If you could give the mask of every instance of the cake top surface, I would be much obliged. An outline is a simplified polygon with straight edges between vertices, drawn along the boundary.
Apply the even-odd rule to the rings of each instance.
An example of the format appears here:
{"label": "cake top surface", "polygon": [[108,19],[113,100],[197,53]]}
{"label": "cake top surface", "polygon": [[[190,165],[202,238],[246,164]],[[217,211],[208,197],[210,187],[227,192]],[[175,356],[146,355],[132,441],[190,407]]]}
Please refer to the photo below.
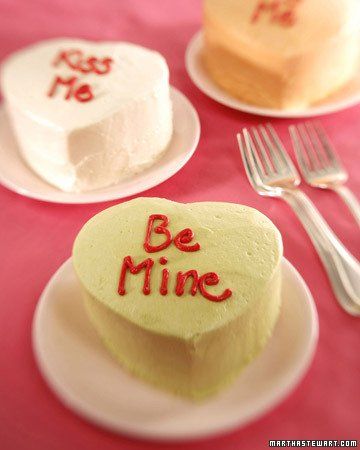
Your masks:
{"label": "cake top surface", "polygon": [[92,42],[78,39],[60,38],[41,42],[20,50],[8,57],[1,68],[1,86],[4,97],[23,113],[43,124],[62,130],[71,130],[93,124],[117,112],[120,108],[127,107],[130,102],[149,96],[156,96],[159,88],[168,83],[169,72],[165,59],[158,53],[133,44],[122,42]]}
{"label": "cake top surface", "polygon": [[[73,260],[76,273],[87,292],[115,312],[135,324],[158,333],[189,338],[218,327],[234,319],[252,305],[267,286],[279,266],[282,255],[282,242],[280,233],[269,219],[253,208],[229,203],[199,203],[183,204],[155,198],[139,198],[104,210],[85,224],[75,240],[73,251]],[[218,280],[210,277],[203,284],[204,291],[200,289],[200,281],[195,295],[191,295],[193,278],[189,276],[182,288],[176,284],[178,272],[184,273],[191,270],[197,272],[199,278],[209,273],[216,273]],[[149,259],[153,261],[148,282],[149,294],[145,295],[145,265],[136,273],[130,273],[129,266],[123,265],[126,257],[131,257],[135,266]],[[167,293],[160,294],[163,269],[168,269]],[[153,252],[145,243],[154,247],[165,245],[170,232],[172,242],[165,248]],[[148,217],[160,214],[168,220],[167,224],[158,218],[151,224]],[[180,231],[189,228],[195,234],[191,239]],[[192,252],[178,248],[192,246]],[[164,226],[162,230],[156,232],[157,226]],[[122,276],[123,268],[128,268]]]}
{"label": "cake top surface", "polygon": [[360,1],[356,0],[205,0],[204,6],[205,12],[205,17],[212,25],[221,27],[228,38],[243,41],[248,41],[254,44],[264,45],[274,52],[289,54],[305,51],[311,51],[312,46],[321,45],[324,41],[335,38],[344,33],[360,32]]}

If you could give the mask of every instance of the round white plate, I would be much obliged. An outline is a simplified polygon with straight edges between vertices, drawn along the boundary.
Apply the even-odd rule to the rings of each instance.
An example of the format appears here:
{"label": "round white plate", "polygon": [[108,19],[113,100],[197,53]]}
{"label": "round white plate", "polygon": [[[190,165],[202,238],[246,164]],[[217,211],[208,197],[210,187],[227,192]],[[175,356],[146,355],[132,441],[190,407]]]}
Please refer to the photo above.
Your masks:
{"label": "round white plate", "polygon": [[226,106],[245,112],[263,116],[283,118],[292,118],[309,117],[331,113],[353,106],[360,102],[360,69],[357,77],[356,77],[343,88],[324,100],[316,104],[305,109],[293,110],[285,110],[265,108],[256,106],[243,102],[227,93],[214,83],[207,73],[201,62],[201,54],[203,46],[203,35],[200,30],[190,41],[186,51],[185,62],[187,71],[194,84],[205,94],[214,100]]}
{"label": "round white plate", "polygon": [[50,185],[35,174],[24,162],[18,150],[17,145],[3,107],[0,108],[0,183],[19,194],[32,198],[49,202],[62,203],[93,203],[124,198],[142,192],[163,182],[175,174],[186,164],[193,154],[197,146],[200,135],[200,124],[197,112],[187,98],[179,91],[171,86],[170,94],[173,105],[174,119],[174,131],[172,139],[166,152],[154,165],[140,173],[117,184],[109,187],[82,193],[70,193],[64,192]]}
{"label": "round white plate", "polygon": [[224,392],[202,404],[192,403],[157,389],[129,375],[107,352],[88,320],[82,304],[79,287],[69,258],[58,270],[51,279],[42,294],[35,313],[33,324],[33,346],[40,371],[52,389],[67,406],[92,422],[114,431],[144,438],[163,440],[182,440],[210,436],[243,425],[262,415],[277,404],[291,391],[304,375],[313,357],[318,337],[318,321],[316,309],[310,292],[301,276],[285,258],[282,263],[283,275],[283,288],[281,313],[273,335],[262,354],[243,371],[235,382]]}

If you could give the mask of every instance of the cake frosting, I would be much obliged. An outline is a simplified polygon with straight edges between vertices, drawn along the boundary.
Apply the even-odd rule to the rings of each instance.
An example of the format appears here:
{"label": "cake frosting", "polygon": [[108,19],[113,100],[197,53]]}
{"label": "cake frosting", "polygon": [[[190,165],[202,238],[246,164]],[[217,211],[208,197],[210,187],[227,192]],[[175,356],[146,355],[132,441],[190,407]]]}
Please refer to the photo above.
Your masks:
{"label": "cake frosting", "polygon": [[87,313],[92,323],[108,349],[125,368],[136,376],[158,387],[191,399],[202,399],[217,392],[232,381],[243,368],[252,361],[265,345],[271,335],[278,316],[280,305],[282,242],[280,233],[271,221],[253,208],[229,203],[198,203],[182,204],[156,198],[139,198],[109,208],[96,215],[85,224],[75,240],[73,251],[73,264],[82,289]]}
{"label": "cake frosting", "polygon": [[75,39],[63,39],[44,41],[19,51],[6,59],[1,72],[1,87],[21,152],[29,166],[39,175],[50,183],[65,191],[85,191],[107,186],[140,171],[149,166],[166,150],[172,136],[172,107],[169,94],[169,72],[165,59],[158,53],[132,44],[120,42],[104,42],[98,43]]}
{"label": "cake frosting", "polygon": [[349,81],[359,69],[360,29],[360,2],[355,0],[204,0],[204,30],[205,40],[203,60],[208,72],[215,82],[231,94],[250,103],[268,107],[287,108],[291,109],[302,108],[325,98]]}

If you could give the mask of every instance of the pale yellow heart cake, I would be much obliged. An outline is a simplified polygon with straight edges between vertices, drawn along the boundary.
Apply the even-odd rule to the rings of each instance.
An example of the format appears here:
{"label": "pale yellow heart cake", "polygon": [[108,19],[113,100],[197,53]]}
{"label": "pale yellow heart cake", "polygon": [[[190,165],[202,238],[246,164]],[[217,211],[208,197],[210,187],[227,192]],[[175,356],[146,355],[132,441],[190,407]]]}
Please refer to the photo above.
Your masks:
{"label": "pale yellow heart cake", "polygon": [[76,238],[73,250],[73,263],[84,294],[86,309],[91,321],[108,349],[123,366],[136,376],[161,388],[189,398],[200,399],[215,393],[231,382],[246,365],[250,363],[263,348],[272,334],[279,312],[280,304],[282,241],[279,231],[269,219],[253,208],[235,204],[210,202],[183,204],[157,198],[139,198],[106,209],[87,222]]}

